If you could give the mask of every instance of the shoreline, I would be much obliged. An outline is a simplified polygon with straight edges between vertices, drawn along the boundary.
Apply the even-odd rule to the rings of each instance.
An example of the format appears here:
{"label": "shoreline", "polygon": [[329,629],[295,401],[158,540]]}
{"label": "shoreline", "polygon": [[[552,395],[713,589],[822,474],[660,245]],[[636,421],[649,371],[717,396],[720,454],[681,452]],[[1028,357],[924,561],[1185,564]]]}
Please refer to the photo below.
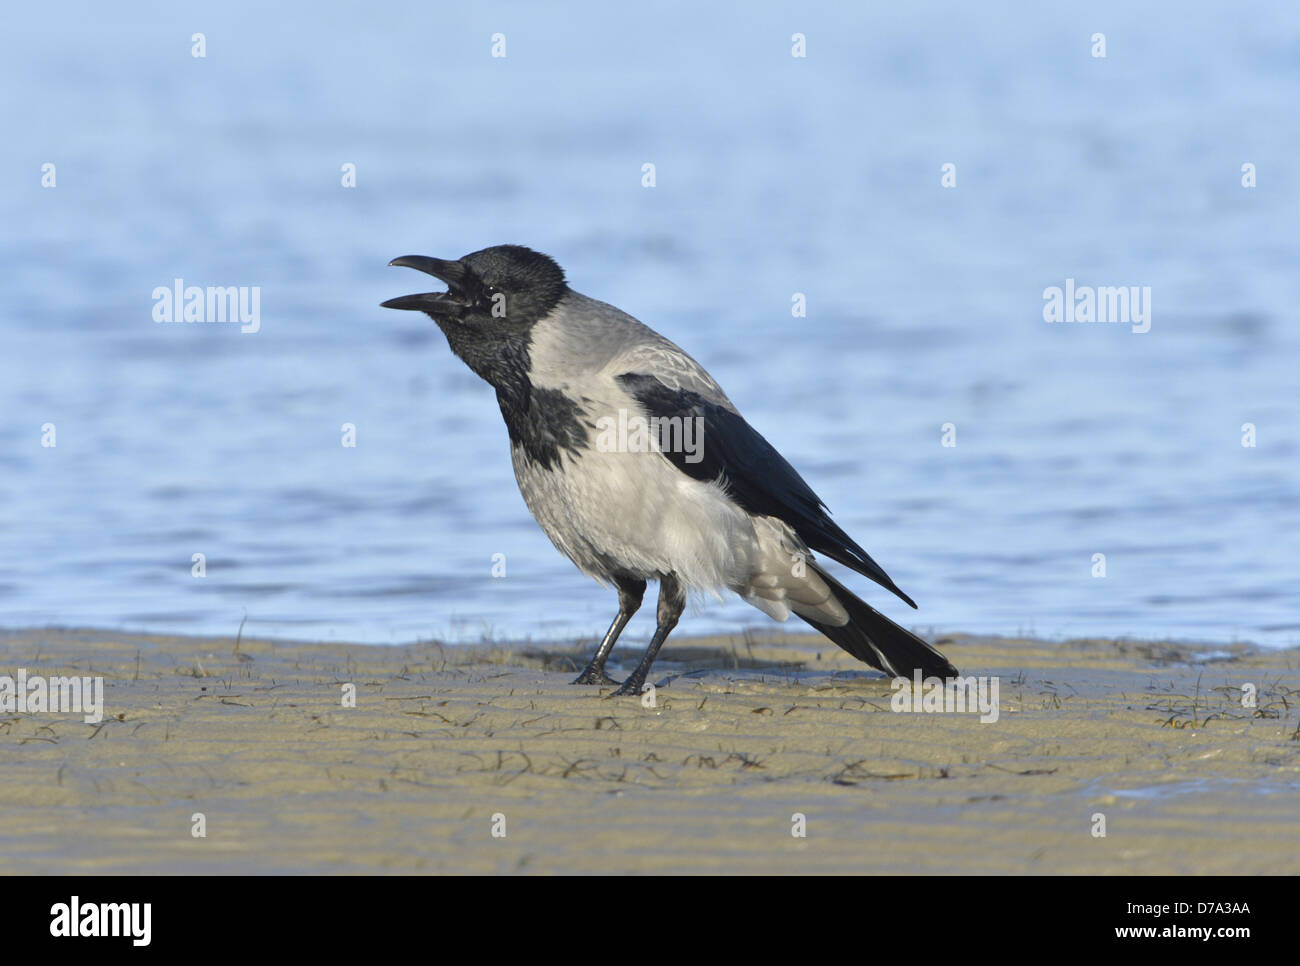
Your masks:
{"label": "shoreline", "polygon": [[[103,677],[104,719],[92,725],[74,713],[0,713],[0,873],[497,873],[701,872],[1221,874],[1300,872],[1300,649],[1101,640],[1045,641],[950,634],[939,643],[963,674],[998,679],[1000,714],[989,722],[972,713],[893,713],[891,683],[816,635],[673,638],[654,667],[655,706],[567,683],[589,657],[588,646],[295,643],[253,639],[197,638],[78,629],[0,630],[0,672]],[[631,669],[640,652],[616,649],[615,677]],[[1249,684],[1256,707],[1242,705]]]}

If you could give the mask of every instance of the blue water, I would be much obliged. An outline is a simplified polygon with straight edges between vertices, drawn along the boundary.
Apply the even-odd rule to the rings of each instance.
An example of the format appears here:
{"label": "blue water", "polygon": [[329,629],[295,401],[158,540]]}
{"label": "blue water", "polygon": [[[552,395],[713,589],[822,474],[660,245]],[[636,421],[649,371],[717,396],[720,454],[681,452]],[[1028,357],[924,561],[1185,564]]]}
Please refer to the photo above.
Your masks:
{"label": "blue water", "polygon": [[[576,572],[535,527],[516,490],[496,402],[421,315],[378,309],[381,300],[421,289],[420,276],[385,263],[407,252],[452,257],[498,242],[524,243],[555,255],[578,290],[621,306],[692,351],[922,609],[914,613],[857,577],[851,585],[911,625],[940,631],[1153,637],[1288,645],[1300,642],[1300,325],[1300,124],[1300,7],[1288,3],[860,4],[814,13],[795,3],[579,5],[560,16],[528,4],[223,3],[186,5],[10,5],[0,41],[0,625],[82,625],[176,632],[249,634],[371,641],[589,637],[605,629],[615,598]],[[193,285],[260,286],[261,327],[154,323],[152,291],[178,277]],[[1152,329],[1043,322],[1043,289],[1077,283],[1152,288]],[[691,611],[682,628],[700,633],[774,624],[735,598]],[[648,636],[654,607],[644,608],[627,640]],[[807,58],[789,56],[793,32],[807,35]],[[790,315],[792,293],[807,294],[807,318]],[[1107,34],[1107,58],[1089,56],[1096,31]],[[356,188],[341,187],[342,164],[356,164]],[[206,57],[191,57],[192,33],[205,33]],[[357,447],[341,446],[342,424],[357,426]],[[1256,165],[1258,187],[1240,185],[1245,162]],[[206,554],[206,578],[192,577],[192,554]],[[956,425],[957,446],[941,446],[942,424]],[[56,164],[56,187],[41,187],[43,164]],[[956,188],[939,184],[946,162],[956,164]],[[656,187],[641,187],[644,163],[656,165]],[[505,554],[506,577],[491,577],[493,554]],[[499,31],[508,56],[489,56]],[[1248,421],[1258,445],[1240,445]]]}

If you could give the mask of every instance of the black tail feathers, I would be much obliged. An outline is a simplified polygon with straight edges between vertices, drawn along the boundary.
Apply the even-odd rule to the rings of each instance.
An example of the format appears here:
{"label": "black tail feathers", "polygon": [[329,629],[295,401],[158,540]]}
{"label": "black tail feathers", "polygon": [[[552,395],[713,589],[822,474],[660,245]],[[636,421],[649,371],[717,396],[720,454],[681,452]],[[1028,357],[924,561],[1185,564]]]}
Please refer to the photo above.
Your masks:
{"label": "black tail feathers", "polygon": [[806,622],[850,654],[869,665],[890,675],[909,677],[919,668],[924,677],[957,677],[960,673],[938,650],[869,606],[819,567],[814,567],[849,614],[849,622],[838,627],[803,618]]}

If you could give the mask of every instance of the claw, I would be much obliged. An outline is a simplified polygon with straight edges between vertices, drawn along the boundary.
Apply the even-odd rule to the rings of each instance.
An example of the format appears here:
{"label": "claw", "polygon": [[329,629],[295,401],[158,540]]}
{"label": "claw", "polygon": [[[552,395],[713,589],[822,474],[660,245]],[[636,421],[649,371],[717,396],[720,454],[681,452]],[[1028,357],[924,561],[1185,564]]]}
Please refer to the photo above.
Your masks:
{"label": "claw", "polygon": [[603,669],[599,669],[588,666],[579,676],[570,683],[574,685],[607,685],[612,686],[620,683],[608,675]]}
{"label": "claw", "polygon": [[637,676],[633,675],[621,684],[609,697],[626,696],[641,696],[644,686],[644,679],[640,680],[633,680]]}

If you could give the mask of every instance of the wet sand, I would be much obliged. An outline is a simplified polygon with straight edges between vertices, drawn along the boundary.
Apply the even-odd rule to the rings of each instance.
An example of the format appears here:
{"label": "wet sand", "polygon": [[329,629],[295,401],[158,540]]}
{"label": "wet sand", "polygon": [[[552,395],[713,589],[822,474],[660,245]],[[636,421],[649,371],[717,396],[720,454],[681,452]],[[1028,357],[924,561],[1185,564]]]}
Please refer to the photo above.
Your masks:
{"label": "wet sand", "polygon": [[[585,873],[590,872],[1175,874],[1300,872],[1300,651],[1100,641],[1049,642],[957,636],[940,643],[963,674],[999,676],[1000,715],[985,724],[976,713],[894,713],[890,683],[818,637],[681,639],[669,643],[654,670],[655,706],[569,683],[590,648],[325,645],[169,637],[83,630],[0,631],[0,674],[95,674],[104,677],[104,719],[93,725],[76,713],[0,714],[0,873]],[[1241,702],[1247,684],[1257,691],[1254,709]],[[344,707],[345,685],[355,687],[355,708]],[[201,813],[207,835],[191,834]],[[791,835],[802,814],[805,836]]]}

